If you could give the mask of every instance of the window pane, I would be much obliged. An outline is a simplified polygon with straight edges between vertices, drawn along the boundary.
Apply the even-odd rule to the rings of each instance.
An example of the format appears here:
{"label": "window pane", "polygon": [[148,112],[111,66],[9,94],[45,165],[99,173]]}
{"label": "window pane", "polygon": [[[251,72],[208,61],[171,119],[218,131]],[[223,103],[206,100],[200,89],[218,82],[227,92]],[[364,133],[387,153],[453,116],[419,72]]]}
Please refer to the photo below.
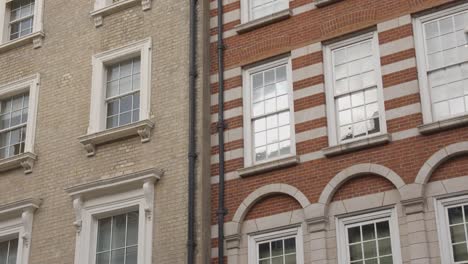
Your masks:
{"label": "window pane", "polygon": [[9,241],[5,241],[0,243],[0,264],[6,264],[7,259],[8,257],[8,253]]}
{"label": "window pane", "polygon": [[122,97],[120,100],[120,113],[127,112],[131,110],[132,108],[132,100],[133,96],[131,95],[127,95],[129,96]]}
{"label": "window pane", "polygon": [[263,147],[259,147],[255,149],[256,157],[256,159],[257,161],[261,161],[266,159],[266,148],[264,145]]}
{"label": "window pane", "polygon": [[280,142],[279,147],[280,145],[280,155],[283,155],[290,154],[291,150],[291,144],[290,140],[288,140]]}
{"label": "window pane", "polygon": [[269,243],[261,243],[263,244],[259,244],[259,258],[263,258],[270,257],[270,248]]}
{"label": "window pane", "polygon": [[130,112],[125,112],[127,113],[120,114],[119,117],[119,126],[121,126],[131,123],[131,121],[132,113]]}
{"label": "window pane", "polygon": [[378,259],[376,258],[372,259],[369,259],[365,261],[365,264],[378,264]]}
{"label": "window pane", "polygon": [[388,238],[384,239],[378,240],[379,256],[388,255],[392,253],[391,248],[391,242],[390,238]]}
{"label": "window pane", "polygon": [[261,86],[260,88],[255,88],[253,91],[253,102],[256,102],[264,100],[264,90]]}
{"label": "window pane", "polygon": [[360,260],[362,259],[362,251],[361,244],[356,244],[358,245],[351,245],[349,246],[350,256],[351,261]]}
{"label": "window pane", "polygon": [[137,74],[132,77],[132,83],[133,81],[132,86],[134,91],[140,89],[140,81],[141,77],[140,74]]}
{"label": "window pane", "polygon": [[126,253],[126,260],[125,264],[137,264],[137,259],[138,247],[128,247]]}
{"label": "window pane", "polygon": [[426,38],[429,38],[434,37],[439,35],[439,30],[437,22],[426,23],[425,28]]}
{"label": "window pane", "polygon": [[364,256],[365,258],[369,258],[376,257],[377,255],[376,242],[374,241],[371,241],[363,243],[364,251]]}
{"label": "window pane", "polygon": [[275,82],[275,71],[276,70],[273,69],[265,71],[264,76],[265,84],[270,84],[274,82]]}
{"label": "window pane", "polygon": [[263,131],[266,129],[266,119],[264,118],[260,118],[262,119],[258,119],[254,121],[254,132],[258,132]]}
{"label": "window pane", "polygon": [[118,125],[118,116],[114,116],[112,117],[108,117],[106,121],[106,127],[107,129],[117,127]]}
{"label": "window pane", "polygon": [[127,61],[129,62],[121,63],[120,66],[120,77],[126,77],[131,75],[132,73],[132,61]]}
{"label": "window pane", "polygon": [[101,253],[97,254],[96,259],[96,264],[109,264],[110,256],[110,252],[103,252],[105,253]]}
{"label": "window pane", "polygon": [[274,128],[276,129],[267,130],[267,143],[273,143],[278,141],[278,129]]}
{"label": "window pane", "polygon": [[137,58],[133,59],[133,74],[138,73],[140,73],[141,63],[141,62],[140,58]]}
{"label": "window pane", "polygon": [[253,75],[252,80],[253,78],[253,88],[256,89],[254,88],[262,87],[263,85],[263,75],[262,73],[258,73],[258,74]]}
{"label": "window pane", "polygon": [[361,241],[361,237],[360,228],[358,225],[358,227],[348,228],[348,235],[349,243],[354,243],[359,242]]}
{"label": "window pane", "polygon": [[460,206],[458,207],[448,208],[448,212],[449,220],[450,225],[455,224],[462,223],[463,221],[463,214],[462,207]]}
{"label": "window pane", "polygon": [[119,94],[118,87],[119,86],[118,81],[114,81],[107,83],[107,90],[106,94],[107,98],[113,97]]}
{"label": "window pane", "polygon": [[97,252],[100,252],[110,250],[110,244],[111,224],[111,219],[110,217],[108,218],[100,219],[98,222],[98,229],[97,248]]}
{"label": "window pane", "polygon": [[389,223],[388,221],[386,221],[382,222],[376,223],[377,230],[377,234],[378,238],[388,237],[390,236]]}
{"label": "window pane", "polygon": [[118,248],[123,247],[125,246],[125,242],[126,222],[126,215],[120,215],[112,217],[112,248]]}
{"label": "window pane", "polygon": [[367,131],[367,127],[366,122],[359,122],[361,123],[356,123],[353,127],[353,131],[355,139],[356,137],[365,136]]}
{"label": "window pane", "polygon": [[107,116],[111,116],[116,115],[119,113],[119,100],[115,100],[108,102],[107,109]]}
{"label": "window pane", "polygon": [[277,99],[277,109],[280,110],[288,108],[288,95],[286,94],[287,95],[279,96]]}
{"label": "window pane", "polygon": [[269,99],[275,97],[276,95],[276,86],[275,84],[272,84],[265,86],[264,91],[264,97],[265,99]]}
{"label": "window pane", "polygon": [[342,125],[350,124],[352,121],[352,119],[351,110],[347,110],[339,112],[339,124]]}
{"label": "window pane", "polygon": [[380,260],[380,264],[393,264],[392,256],[388,256],[384,257],[381,257]]}
{"label": "window pane", "polygon": [[351,100],[353,108],[354,107],[359,106],[364,104],[364,94],[361,92],[357,92],[359,93],[353,93],[351,96]]}
{"label": "window pane", "polygon": [[130,212],[132,213],[128,213],[127,240],[127,246],[136,245],[138,244],[138,226],[139,216],[138,212]]}
{"label": "window pane", "polygon": [[288,126],[284,126],[279,128],[279,140],[282,141],[290,138],[290,127]]}
{"label": "window pane", "polygon": [[374,224],[368,224],[370,225],[366,225],[362,226],[362,238],[364,241],[372,239],[375,239],[375,233]]}
{"label": "window pane", "polygon": [[119,84],[119,93],[122,94],[130,92],[132,89],[132,77],[127,77],[120,79]]}
{"label": "window pane", "polygon": [[125,258],[125,249],[118,249],[120,250],[116,250],[112,251],[111,256],[111,264],[124,264]]}
{"label": "window pane", "polygon": [[266,128],[269,129],[276,128],[278,125],[278,120],[277,115],[271,115],[273,116],[268,116],[266,119]]}
{"label": "window pane", "polygon": [[450,228],[451,238],[452,243],[454,243],[466,241],[465,234],[465,229],[464,224],[460,224],[460,225],[451,226]]}
{"label": "window pane", "polygon": [[285,65],[277,68],[276,69],[276,77],[277,81],[282,81],[286,80],[286,67]]}
{"label": "window pane", "polygon": [[353,122],[362,121],[366,119],[365,108],[364,106],[360,107],[357,107],[352,109],[352,116]]}
{"label": "window pane", "polygon": [[284,264],[283,259],[283,257],[274,257],[276,258],[272,258],[271,261],[272,264]]}
{"label": "window pane", "polygon": [[294,253],[296,252],[296,239],[294,238],[291,238],[284,240],[285,248],[285,254]]}
{"label": "window pane", "polygon": [[461,244],[458,244],[453,246],[453,251],[454,259],[456,262],[461,261],[467,261],[468,259],[468,255],[467,244],[465,243]]}
{"label": "window pane", "polygon": [[273,99],[269,99],[265,101],[265,113],[271,113],[276,111],[277,110],[276,105],[276,98],[271,98]]}
{"label": "window pane", "polygon": [[350,96],[344,96],[337,99],[337,104],[338,110],[341,110],[350,108],[351,106]]}
{"label": "window pane", "polygon": [[17,239],[10,240],[9,252],[8,263],[9,264],[16,264],[17,257],[18,245],[18,239],[16,238]]}
{"label": "window pane", "polygon": [[254,145],[257,146],[262,146],[266,144],[266,132],[264,131],[256,133],[255,134],[255,138],[254,138],[255,140]]}
{"label": "window pane", "polygon": [[275,241],[271,242],[272,256],[278,256],[283,254],[283,240],[277,240],[279,241]]}
{"label": "window pane", "polygon": [[278,156],[279,154],[278,149],[278,145],[276,142],[275,144],[271,144],[267,146],[267,158],[274,158]]}
{"label": "window pane", "polygon": [[291,254],[293,255],[287,255],[285,258],[285,264],[296,264],[296,254]]}

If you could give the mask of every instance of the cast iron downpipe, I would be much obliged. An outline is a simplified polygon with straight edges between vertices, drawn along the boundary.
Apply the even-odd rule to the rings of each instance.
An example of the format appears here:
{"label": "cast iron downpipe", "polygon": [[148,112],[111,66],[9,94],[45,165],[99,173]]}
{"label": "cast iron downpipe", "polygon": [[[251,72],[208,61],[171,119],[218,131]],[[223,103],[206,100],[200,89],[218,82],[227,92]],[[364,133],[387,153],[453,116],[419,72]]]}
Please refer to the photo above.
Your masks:
{"label": "cast iron downpipe", "polygon": [[196,139],[195,135],[196,115],[196,92],[195,90],[197,74],[196,65],[196,18],[196,8],[197,0],[190,0],[190,23],[189,63],[189,131],[188,168],[189,172],[188,187],[188,228],[187,247],[188,251],[187,256],[187,264],[193,264],[195,259],[194,259],[196,243],[195,242],[195,231],[194,233],[195,224],[195,165],[197,157],[196,150]]}
{"label": "cast iron downpipe", "polygon": [[218,264],[224,264],[224,217],[226,214],[224,198],[225,187],[224,164],[224,132],[225,128],[224,117],[224,57],[223,28],[223,0],[217,0],[217,19],[218,29],[217,33],[218,35],[217,41],[218,61],[218,122],[217,126],[218,134],[219,158],[219,180],[218,203],[217,219],[218,229]]}

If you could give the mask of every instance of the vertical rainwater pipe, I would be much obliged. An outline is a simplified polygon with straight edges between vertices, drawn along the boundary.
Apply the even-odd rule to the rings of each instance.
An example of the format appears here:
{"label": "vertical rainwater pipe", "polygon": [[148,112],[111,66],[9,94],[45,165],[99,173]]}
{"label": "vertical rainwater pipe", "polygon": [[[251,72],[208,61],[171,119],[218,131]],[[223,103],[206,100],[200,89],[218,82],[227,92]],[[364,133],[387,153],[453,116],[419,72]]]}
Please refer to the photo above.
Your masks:
{"label": "vertical rainwater pipe", "polygon": [[224,217],[226,214],[224,198],[225,198],[225,186],[224,163],[225,159],[224,154],[224,132],[225,128],[224,113],[224,48],[225,50],[223,39],[223,0],[217,0],[217,23],[218,27],[217,34],[218,76],[218,123],[217,125],[219,153],[219,180],[218,203],[217,217],[218,233],[218,264],[224,264]]}

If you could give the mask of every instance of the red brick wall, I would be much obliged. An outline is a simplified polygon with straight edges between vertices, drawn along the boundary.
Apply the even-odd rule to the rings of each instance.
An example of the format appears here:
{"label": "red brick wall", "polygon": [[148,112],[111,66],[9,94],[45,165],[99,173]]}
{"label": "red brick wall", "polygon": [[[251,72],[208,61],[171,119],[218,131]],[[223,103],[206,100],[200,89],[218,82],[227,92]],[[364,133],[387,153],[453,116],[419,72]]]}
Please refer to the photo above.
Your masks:
{"label": "red brick wall", "polygon": [[[291,185],[297,188],[307,196],[311,203],[317,202],[320,195],[326,185],[334,176],[344,169],[353,165],[361,163],[373,163],[385,166],[396,172],[407,183],[413,183],[419,170],[430,156],[445,146],[455,143],[468,140],[468,127],[449,130],[445,132],[427,136],[420,136],[396,141],[386,145],[353,152],[335,157],[309,161],[301,163],[294,167],[277,170],[264,174],[243,178],[226,181],[226,206],[228,210],[225,220],[230,221],[240,204],[250,193],[263,186],[274,183],[283,183]],[[216,217],[215,212],[218,205],[217,200],[218,184],[213,184],[211,189],[212,193],[212,223],[216,225]],[[238,168],[243,167],[243,162],[239,162]],[[233,168],[225,168],[229,171],[233,171]]]}
{"label": "red brick wall", "polygon": [[[242,34],[225,38],[225,70],[250,64],[268,58],[290,52],[295,49],[358,31],[376,27],[378,23],[448,4],[463,1],[459,0],[344,0],[326,7],[314,9],[279,22]],[[241,203],[250,193],[263,186],[275,183],[288,184],[297,188],[313,203],[317,202],[321,193],[330,180],[343,169],[359,163],[373,163],[385,166],[397,173],[407,183],[412,183],[423,164],[433,153],[450,144],[468,140],[468,126],[426,136],[420,135],[394,141],[386,145],[371,148],[329,158],[323,158],[300,163],[296,166],[244,178],[226,180],[226,206],[228,213],[225,217],[225,221],[230,221]],[[333,200],[340,200],[389,190],[396,188],[384,178],[373,175],[364,175],[344,183],[334,196]],[[251,219],[299,208],[297,203],[287,196],[279,195],[261,201],[252,208],[246,218]],[[468,156],[446,162],[437,170],[431,180],[468,175]],[[388,132],[393,133],[416,128],[423,123],[422,113],[414,113],[387,121]],[[383,89],[418,79],[416,66],[382,76]],[[412,25],[405,25],[379,33],[379,43],[383,44],[413,35]],[[295,148],[298,155],[318,152],[328,145],[328,137],[320,137],[298,143]],[[297,111],[325,104],[325,92],[294,100],[294,110]],[[385,109],[389,110],[420,103],[420,95],[414,93],[385,101]],[[320,116],[294,125],[296,134],[318,128],[327,128],[327,117]],[[298,69],[322,62],[322,52],[315,52],[292,60],[292,69]],[[408,59],[415,58],[415,48],[409,48],[380,58],[382,66]],[[293,83],[293,90],[297,91],[315,85],[324,83],[324,76],[321,74]],[[226,161],[226,173],[232,173],[244,167],[243,157]],[[213,184],[211,188],[212,194],[212,224],[216,224],[218,184]],[[225,90],[242,87],[242,78],[237,76],[225,79]],[[217,73],[217,43],[211,43],[211,73]],[[227,130],[244,126],[242,118],[235,117],[227,120]],[[225,144],[226,150],[243,148],[243,139]],[[226,102],[225,109],[242,107],[242,99],[237,99]],[[314,0],[295,0],[290,2],[292,8],[310,3]],[[218,164],[212,163],[211,177],[218,175]],[[238,2],[226,5],[226,10],[239,9]],[[211,83],[211,94],[218,93],[218,83]],[[211,154],[218,154],[218,146],[213,146]],[[216,134],[216,123],[212,123],[212,134]],[[226,31],[240,21],[236,21],[228,25]],[[218,106],[214,105],[211,113],[216,113]]]}
{"label": "red brick wall", "polygon": [[300,204],[292,197],[284,194],[276,195],[266,197],[259,201],[250,209],[245,218],[245,220],[254,219],[269,216],[302,208]]}
{"label": "red brick wall", "polygon": [[341,186],[334,195],[332,201],[338,201],[366,195],[371,194],[388,191],[396,188],[392,183],[383,177],[370,174],[372,175],[365,175],[354,178],[348,181]]}
{"label": "red brick wall", "polygon": [[455,157],[441,164],[433,173],[429,181],[436,181],[448,179],[463,176],[468,176],[468,155],[463,155],[465,156],[461,156]]}

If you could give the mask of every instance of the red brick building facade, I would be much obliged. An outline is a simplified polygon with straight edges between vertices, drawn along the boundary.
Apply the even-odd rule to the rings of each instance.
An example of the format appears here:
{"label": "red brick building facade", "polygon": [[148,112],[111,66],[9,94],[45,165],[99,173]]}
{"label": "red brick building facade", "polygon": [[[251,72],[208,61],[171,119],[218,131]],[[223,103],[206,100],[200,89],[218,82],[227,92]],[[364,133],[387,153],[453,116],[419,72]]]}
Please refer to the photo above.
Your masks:
{"label": "red brick building facade", "polygon": [[[225,161],[225,205],[227,213],[224,219],[224,261],[230,264],[294,263],[468,263],[468,127],[468,44],[468,2],[464,0],[299,0],[281,1],[223,0],[224,73]],[[211,0],[211,129],[212,263],[218,263],[218,243],[217,220],[219,183],[218,112],[217,1]]]}

